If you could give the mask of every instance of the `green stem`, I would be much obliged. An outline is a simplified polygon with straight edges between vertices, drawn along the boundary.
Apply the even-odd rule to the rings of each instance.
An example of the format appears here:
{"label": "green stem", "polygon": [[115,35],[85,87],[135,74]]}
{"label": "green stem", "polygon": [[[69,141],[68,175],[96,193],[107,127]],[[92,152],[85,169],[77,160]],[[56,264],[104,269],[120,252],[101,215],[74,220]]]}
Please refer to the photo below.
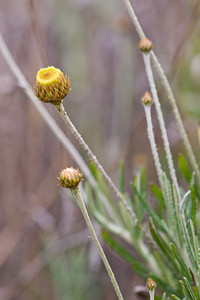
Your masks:
{"label": "green stem", "polygon": [[79,188],[75,188],[77,189],[71,190],[81,210],[87,225],[90,232],[92,238],[98,250],[106,269],[114,288],[117,296],[119,300],[124,300],[117,282],[113,272],[107,259],[96,234],[89,216],[85,205],[81,194]]}
{"label": "green stem", "polygon": [[[153,50],[152,52],[151,50],[150,54],[157,71],[158,74],[161,80],[164,87],[172,108],[175,118],[177,122],[178,128],[189,158],[191,164],[196,173],[199,182],[200,184],[200,169],[195,156],[187,134],[184,127],[183,122],[180,115],[173,92],[171,88],[168,80],[161,65],[160,64],[156,55]],[[133,8],[129,0],[122,0],[124,3],[126,7],[132,21],[137,31],[140,38],[141,39],[145,37],[145,34],[140,24]]]}

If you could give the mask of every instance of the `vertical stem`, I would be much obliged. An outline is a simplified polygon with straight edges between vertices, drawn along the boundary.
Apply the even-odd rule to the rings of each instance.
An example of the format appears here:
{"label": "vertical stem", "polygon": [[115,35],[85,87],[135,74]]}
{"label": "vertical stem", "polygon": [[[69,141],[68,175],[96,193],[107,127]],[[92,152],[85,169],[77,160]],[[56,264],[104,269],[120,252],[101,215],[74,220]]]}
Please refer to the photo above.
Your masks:
{"label": "vertical stem", "polygon": [[140,38],[141,39],[145,37],[144,31],[143,30],[139,22],[137,17],[131,4],[129,0],[122,0],[124,3],[126,7],[132,21],[137,31]]}
{"label": "vertical stem", "polygon": [[[173,92],[171,88],[168,80],[161,65],[160,64],[156,55],[153,50],[150,53],[152,59],[154,63],[158,74],[161,80],[166,92],[172,108],[175,118],[177,122],[178,128],[189,158],[191,164],[196,173],[199,182],[200,184],[200,168],[198,164],[191,145],[189,140],[180,115]],[[133,8],[129,0],[122,0],[124,3],[126,7],[132,21],[137,31],[140,38],[141,39],[145,37],[145,34],[140,24]]]}
{"label": "vertical stem", "polygon": [[163,186],[162,178],[163,172],[161,166],[159,157],[156,145],[155,138],[153,130],[153,127],[151,115],[151,106],[149,105],[143,105],[144,107],[145,114],[147,125],[147,132],[151,148],[155,165],[157,172],[158,179],[161,187]]}
{"label": "vertical stem", "polygon": [[154,289],[150,291],[149,290],[150,300],[154,300],[155,289]]}
{"label": "vertical stem", "polygon": [[166,129],[162,112],[157,92],[151,67],[150,60],[150,55],[148,54],[143,54],[143,57],[147,76],[151,90],[153,97],[159,122],[165,150],[168,163],[168,165],[172,181],[176,189],[179,200],[181,203],[181,198],[177,179],[173,162],[171,153]]}
{"label": "vertical stem", "polygon": [[186,132],[177,106],[176,101],[171,88],[168,80],[156,56],[154,52],[151,51],[151,56],[154,63],[159,76],[165,89],[172,108],[174,115],[176,119],[179,131],[181,136],[188,155],[188,157],[193,168],[197,176],[199,182],[200,184],[200,169],[195,156],[191,145]]}
{"label": "vertical stem", "polygon": [[117,282],[113,272],[102,248],[94,229],[90,219],[86,208],[81,194],[78,187],[77,189],[71,190],[73,195],[74,195],[81,210],[87,225],[90,232],[92,238],[98,250],[106,269],[114,288],[117,296],[119,300],[124,300]]}
{"label": "vertical stem", "polygon": [[157,114],[160,127],[164,145],[166,155],[167,159],[168,165],[169,170],[173,185],[175,187],[174,196],[174,205],[175,217],[177,228],[177,233],[179,238],[180,244],[182,241],[182,237],[183,229],[181,224],[180,215],[180,209],[181,197],[178,183],[172,158],[172,156],[170,148],[166,129],[162,112],[157,92],[151,67],[150,60],[150,55],[148,54],[143,54],[143,57],[147,76],[151,90],[153,97]]}

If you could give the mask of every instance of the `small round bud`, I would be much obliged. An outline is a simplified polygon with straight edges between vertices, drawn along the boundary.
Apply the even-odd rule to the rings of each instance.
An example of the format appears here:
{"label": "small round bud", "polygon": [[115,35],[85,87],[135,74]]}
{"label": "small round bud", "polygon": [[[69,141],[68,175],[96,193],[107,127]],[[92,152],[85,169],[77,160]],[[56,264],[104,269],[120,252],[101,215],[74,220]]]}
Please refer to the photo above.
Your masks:
{"label": "small round bud", "polygon": [[141,101],[145,106],[151,106],[153,104],[153,100],[152,96],[149,92],[145,92],[145,93],[142,98]]}
{"label": "small round bud", "polygon": [[36,78],[35,95],[42,101],[46,103],[59,104],[61,103],[63,98],[68,94],[70,83],[69,79],[66,74],[65,77],[63,73],[60,69],[54,68],[52,65],[51,67],[43,68],[38,71]]}
{"label": "small round bud", "polygon": [[148,278],[146,282],[146,287],[147,287],[149,291],[153,291],[156,287],[157,286],[155,282],[150,278]]}
{"label": "small round bud", "polygon": [[78,169],[75,169],[72,167],[68,168],[66,168],[62,170],[61,170],[59,179],[60,183],[61,186],[67,188],[71,189],[75,189],[79,184],[82,179],[82,175]]}
{"label": "small round bud", "polygon": [[150,40],[146,38],[142,38],[140,41],[139,45],[139,49],[143,52],[145,53],[149,53],[152,49],[153,45],[151,41]]}

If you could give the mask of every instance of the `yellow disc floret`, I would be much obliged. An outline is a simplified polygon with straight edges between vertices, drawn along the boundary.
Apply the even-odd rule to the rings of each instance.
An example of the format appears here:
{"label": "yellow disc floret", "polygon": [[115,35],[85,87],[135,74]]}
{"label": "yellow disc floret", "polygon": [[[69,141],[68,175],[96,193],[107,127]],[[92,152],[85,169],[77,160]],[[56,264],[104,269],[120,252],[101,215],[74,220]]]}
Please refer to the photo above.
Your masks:
{"label": "yellow disc floret", "polygon": [[36,79],[35,93],[38,98],[42,101],[48,103],[58,104],[61,103],[62,99],[66,96],[69,90],[70,82],[68,76],[64,76],[63,72],[59,69],[52,66],[49,67],[40,69],[37,74]]}

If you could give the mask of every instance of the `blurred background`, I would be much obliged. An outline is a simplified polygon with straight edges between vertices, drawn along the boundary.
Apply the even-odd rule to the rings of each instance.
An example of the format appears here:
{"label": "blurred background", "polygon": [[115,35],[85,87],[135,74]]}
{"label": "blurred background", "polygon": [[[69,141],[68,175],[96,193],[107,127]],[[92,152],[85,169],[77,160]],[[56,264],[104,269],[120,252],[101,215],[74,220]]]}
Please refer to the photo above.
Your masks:
{"label": "blurred background", "polygon": [[[72,90],[64,101],[64,105],[71,119],[114,181],[118,184],[118,168],[120,159],[125,161],[126,189],[141,165],[146,166],[149,183],[157,181],[147,137],[144,113],[140,100],[145,91],[149,89],[145,75],[142,57],[138,49],[139,39],[126,11],[122,0],[16,0],[0,0],[0,26],[2,34],[15,60],[32,86],[34,86],[36,74],[39,68],[51,65],[59,68],[70,77]],[[44,122],[22,90],[0,54],[0,300],[41,300],[48,299],[64,300],[117,299],[96,250],[88,237],[88,232],[79,210],[68,193],[59,187],[57,177],[61,169],[67,166],[76,166],[72,159]],[[200,45],[199,41],[200,29],[200,1],[188,0],[134,0],[132,3],[145,32],[153,42],[155,50],[172,84],[186,128],[197,155],[199,151],[197,135],[197,125],[200,118]],[[134,273],[132,269],[105,246],[105,249],[126,300],[137,299],[132,289],[139,284],[145,285]],[[179,153],[184,151],[168,100],[159,82],[158,88],[175,162]],[[49,104],[45,106],[88,163],[88,159],[64,125],[57,113]],[[153,111],[153,119],[157,143],[163,161],[165,160],[159,128]],[[97,223],[95,228],[100,232]]]}

